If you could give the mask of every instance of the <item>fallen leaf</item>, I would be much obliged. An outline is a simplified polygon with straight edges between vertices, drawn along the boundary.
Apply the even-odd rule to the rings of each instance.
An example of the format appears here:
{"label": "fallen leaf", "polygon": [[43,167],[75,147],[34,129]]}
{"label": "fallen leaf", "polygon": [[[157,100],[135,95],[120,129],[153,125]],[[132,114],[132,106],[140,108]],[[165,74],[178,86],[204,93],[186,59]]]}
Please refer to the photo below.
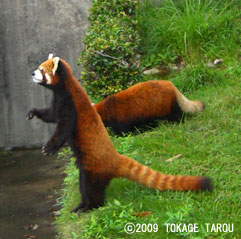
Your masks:
{"label": "fallen leaf", "polygon": [[24,226],[24,229],[27,230],[37,230],[39,227],[39,225],[37,224],[33,225],[28,225]]}
{"label": "fallen leaf", "polygon": [[53,216],[57,216],[61,214],[60,213],[59,211],[53,211],[51,212],[55,215]]}
{"label": "fallen leaf", "polygon": [[37,230],[39,227],[39,225],[37,224],[35,224],[32,229],[33,230]]}
{"label": "fallen leaf", "polygon": [[208,169],[206,168],[204,168],[203,172],[206,173],[208,172]]}
{"label": "fallen leaf", "polygon": [[46,196],[45,199],[52,199],[53,197],[53,195],[48,195],[50,196]]}
{"label": "fallen leaf", "polygon": [[152,211],[143,211],[145,212],[133,213],[134,216],[139,217],[146,217],[150,215],[151,213],[152,215]]}
{"label": "fallen leaf", "polygon": [[164,161],[169,162],[171,162],[175,160],[176,159],[180,158],[182,155],[183,154],[179,154],[166,160]]}
{"label": "fallen leaf", "polygon": [[27,234],[23,236],[26,237],[28,239],[33,239],[37,237],[35,235],[31,235]]}
{"label": "fallen leaf", "polygon": [[24,228],[24,230],[28,230],[32,229],[32,225],[26,225],[22,228]]}

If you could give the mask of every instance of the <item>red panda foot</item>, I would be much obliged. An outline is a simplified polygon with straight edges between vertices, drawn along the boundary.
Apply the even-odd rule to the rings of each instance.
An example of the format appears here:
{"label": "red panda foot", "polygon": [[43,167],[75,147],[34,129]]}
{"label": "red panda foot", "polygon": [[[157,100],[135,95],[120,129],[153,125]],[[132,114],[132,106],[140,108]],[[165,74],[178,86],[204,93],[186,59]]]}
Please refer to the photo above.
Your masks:
{"label": "red panda foot", "polygon": [[35,115],[36,117],[36,109],[34,108],[31,110],[30,110],[26,116],[27,121],[28,120],[31,120]]}
{"label": "red panda foot", "polygon": [[78,206],[71,211],[71,213],[83,212],[86,211],[86,204],[83,202],[81,202]]}
{"label": "red panda foot", "polygon": [[88,211],[94,209],[98,208],[104,205],[102,204],[95,204],[91,205],[93,204],[88,205],[83,202],[81,203],[75,208],[70,212],[73,213],[78,213],[76,212],[80,213]]}
{"label": "red panda foot", "polygon": [[42,151],[41,151],[45,156],[50,155],[52,155],[56,153],[58,149],[58,148],[55,144],[50,141],[42,147]]}

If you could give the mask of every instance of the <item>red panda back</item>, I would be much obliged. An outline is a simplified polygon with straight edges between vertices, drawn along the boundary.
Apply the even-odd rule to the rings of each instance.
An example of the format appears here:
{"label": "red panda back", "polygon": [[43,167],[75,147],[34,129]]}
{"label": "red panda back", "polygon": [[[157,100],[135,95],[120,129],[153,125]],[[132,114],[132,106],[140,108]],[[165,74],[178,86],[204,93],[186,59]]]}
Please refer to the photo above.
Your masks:
{"label": "red panda back", "polygon": [[150,81],[139,83],[129,88],[114,95],[108,97],[104,100],[94,106],[97,111],[101,116],[102,119],[106,126],[111,126],[115,133],[120,134],[123,132],[127,132],[137,127],[145,126],[157,120],[180,121],[183,116],[183,112],[190,113],[201,112],[204,108],[204,104],[199,101],[190,101],[183,95],[179,91],[173,84],[172,82],[164,80],[157,81]]}
{"label": "red panda back", "polygon": [[177,101],[176,97],[175,88],[171,82],[167,81],[149,81],[145,82],[139,83],[127,89],[107,98],[94,106],[100,115],[105,123],[113,121],[120,125],[132,123],[132,122],[165,117],[167,115],[171,113],[173,105]]}

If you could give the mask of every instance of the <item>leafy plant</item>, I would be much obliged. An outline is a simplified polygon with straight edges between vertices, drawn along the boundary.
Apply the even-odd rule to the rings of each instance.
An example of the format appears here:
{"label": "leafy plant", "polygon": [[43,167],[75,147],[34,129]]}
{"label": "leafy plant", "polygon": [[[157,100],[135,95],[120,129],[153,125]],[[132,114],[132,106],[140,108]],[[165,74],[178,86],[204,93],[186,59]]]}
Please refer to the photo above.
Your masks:
{"label": "leafy plant", "polygon": [[107,95],[118,92],[140,81],[139,62],[138,50],[140,38],[136,29],[135,11],[136,5],[135,1],[129,0],[105,0],[99,1],[95,0],[92,4],[89,17],[90,25],[84,41],[86,49],[82,52],[78,63],[82,65],[82,74],[81,78],[89,94],[93,96]]}
{"label": "leafy plant", "polygon": [[[131,221],[132,222],[137,222],[137,218],[133,216],[133,208],[132,203],[131,203],[127,205],[121,205],[121,204],[118,200],[114,200],[114,202],[112,203],[108,203],[105,208],[102,208],[98,214],[93,214],[90,219],[90,224],[85,226],[83,229],[83,236],[86,238],[93,238],[91,237],[100,238],[108,238],[107,235],[114,233],[116,230],[120,232],[120,234],[124,234],[124,227],[126,223],[127,222]],[[111,210],[108,209],[111,208]]]}

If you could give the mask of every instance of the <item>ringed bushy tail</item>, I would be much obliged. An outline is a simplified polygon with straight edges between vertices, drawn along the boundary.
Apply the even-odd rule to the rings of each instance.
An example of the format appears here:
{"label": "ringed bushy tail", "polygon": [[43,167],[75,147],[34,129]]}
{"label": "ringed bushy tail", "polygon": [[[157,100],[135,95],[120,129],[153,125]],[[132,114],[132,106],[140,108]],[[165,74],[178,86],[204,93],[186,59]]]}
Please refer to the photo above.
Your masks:
{"label": "ringed bushy tail", "polygon": [[186,113],[193,113],[202,112],[204,110],[205,106],[203,102],[199,101],[192,101],[188,99],[173,85],[174,89],[176,93],[176,96],[178,104],[182,111]]}
{"label": "ringed bushy tail", "polygon": [[207,177],[197,176],[183,176],[179,175],[177,176],[164,174],[160,172],[154,170],[148,167],[143,165],[136,161],[126,156],[121,155],[120,165],[117,173],[119,177],[123,177],[129,179],[147,187],[160,190],[180,190],[185,191],[189,190],[198,191],[205,191],[203,190],[212,191],[212,183],[211,179]]}

